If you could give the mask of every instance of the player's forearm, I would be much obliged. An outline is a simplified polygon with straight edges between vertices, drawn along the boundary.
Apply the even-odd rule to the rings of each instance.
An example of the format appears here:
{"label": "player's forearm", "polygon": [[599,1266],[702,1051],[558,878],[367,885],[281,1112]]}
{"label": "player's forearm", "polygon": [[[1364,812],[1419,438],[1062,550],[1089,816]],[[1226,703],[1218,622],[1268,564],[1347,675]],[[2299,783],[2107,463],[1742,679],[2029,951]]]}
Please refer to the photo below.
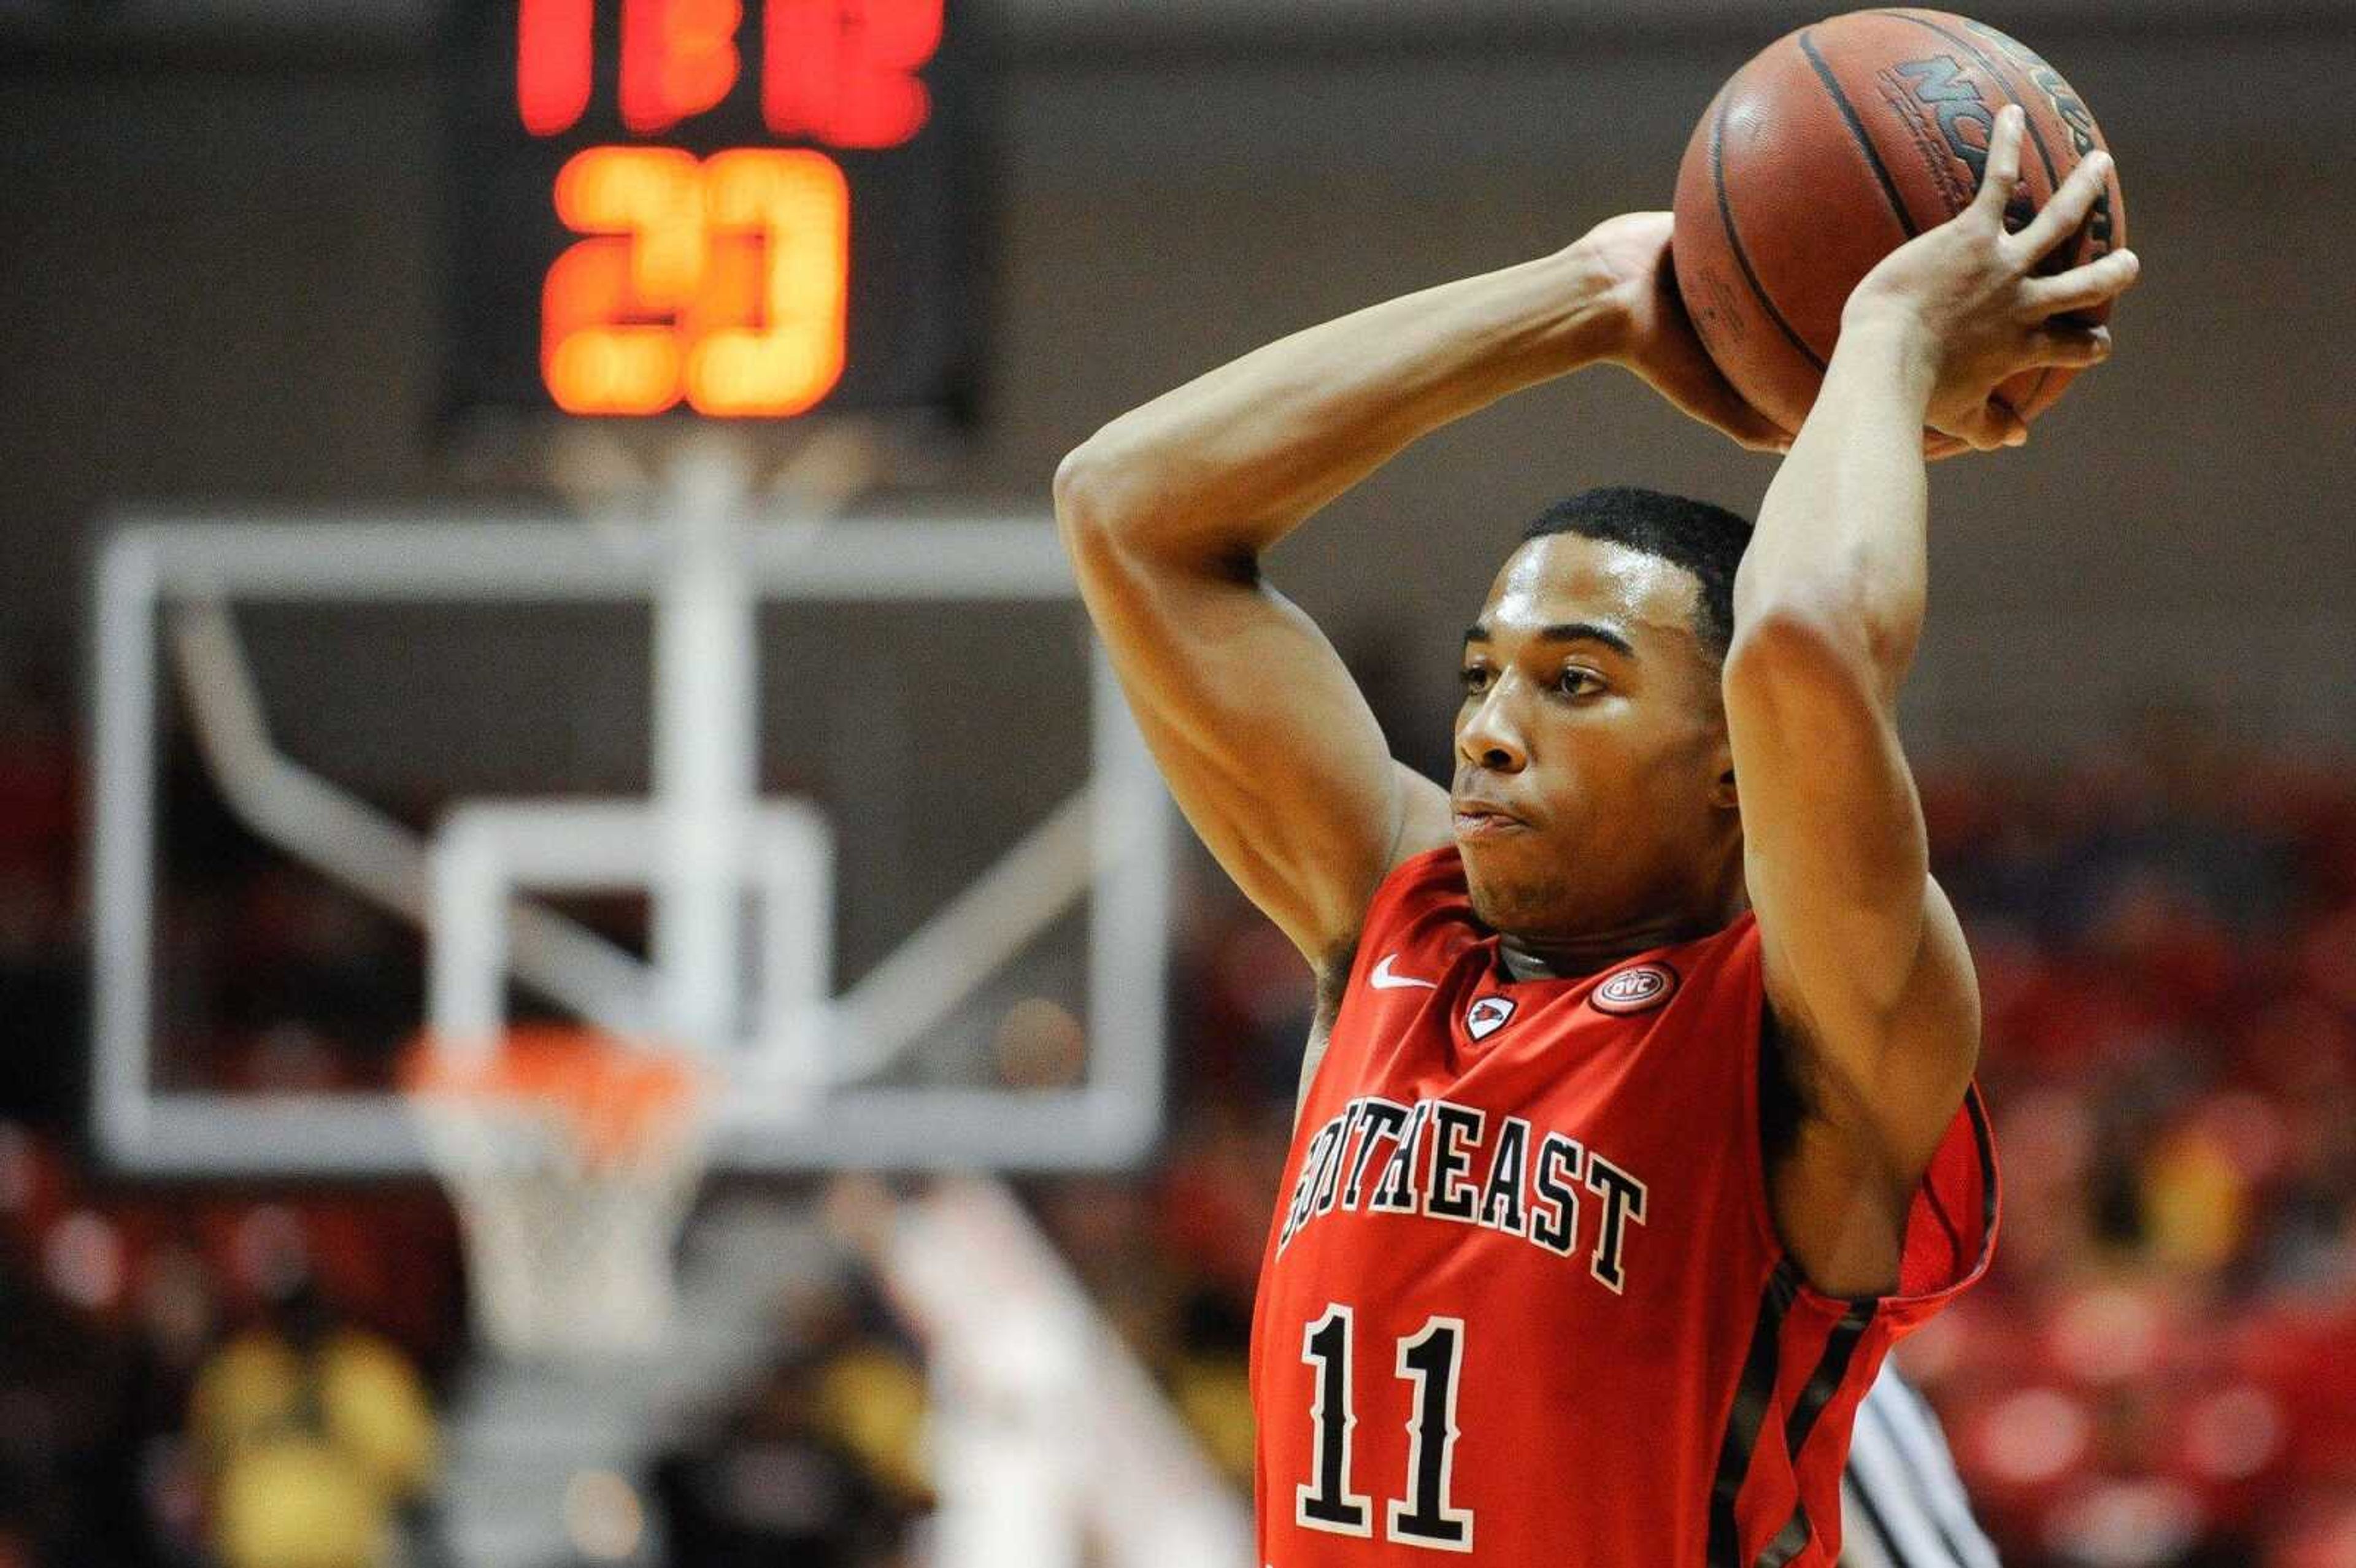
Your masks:
{"label": "player's forearm", "polygon": [[1116,419],[1065,460],[1055,483],[1059,514],[1116,534],[1125,547],[1166,559],[1218,562],[1258,554],[1419,437],[1514,391],[1601,358],[1612,346],[1611,278],[1576,246],[1551,256],[1393,300],[1285,337]]}
{"label": "player's forearm", "polygon": [[1922,449],[1923,419],[1935,376],[1932,354],[1919,334],[1901,325],[1869,319],[1847,326],[1816,402],[1762,505],[1759,522],[1736,579],[1736,632],[1772,624],[1802,630],[1843,658],[1854,659],[1891,699],[1913,657],[1923,618],[1927,581],[1927,481]]}

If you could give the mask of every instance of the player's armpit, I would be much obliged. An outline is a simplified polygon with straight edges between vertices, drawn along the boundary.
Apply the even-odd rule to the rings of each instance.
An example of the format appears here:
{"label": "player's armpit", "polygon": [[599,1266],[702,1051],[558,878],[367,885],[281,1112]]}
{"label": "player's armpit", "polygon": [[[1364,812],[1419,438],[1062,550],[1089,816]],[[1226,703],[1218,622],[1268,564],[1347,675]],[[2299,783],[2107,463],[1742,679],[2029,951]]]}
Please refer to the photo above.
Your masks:
{"label": "player's armpit", "polygon": [[1393,762],[1375,718],[1335,651],[1309,616],[1269,585],[1248,558],[1217,571],[1154,558],[1130,547],[1092,513],[1085,484],[1059,475],[1057,513],[1082,592],[1144,735],[1182,810],[1225,869],[1312,963],[1323,966],[1349,945],[1379,880],[1398,859],[1448,841],[1444,792]]}
{"label": "player's armpit", "polygon": [[1978,1029],[1971,963],[1958,921],[1934,881],[1927,888],[1923,957],[1909,982],[1922,996],[1895,1008],[1891,1036],[1878,1053],[1826,1050],[1822,1030],[1804,1011],[1805,1002],[1789,985],[1772,987],[1769,1003],[1776,1069],[1786,1096],[1781,1148],[1771,1152],[1767,1179],[1777,1233],[1809,1285],[1828,1296],[1853,1297],[1886,1294],[1896,1286],[1910,1207],[1970,1087],[1971,1061],[1958,1059],[1948,1004],[1959,989],[1974,997],[1971,1035]]}

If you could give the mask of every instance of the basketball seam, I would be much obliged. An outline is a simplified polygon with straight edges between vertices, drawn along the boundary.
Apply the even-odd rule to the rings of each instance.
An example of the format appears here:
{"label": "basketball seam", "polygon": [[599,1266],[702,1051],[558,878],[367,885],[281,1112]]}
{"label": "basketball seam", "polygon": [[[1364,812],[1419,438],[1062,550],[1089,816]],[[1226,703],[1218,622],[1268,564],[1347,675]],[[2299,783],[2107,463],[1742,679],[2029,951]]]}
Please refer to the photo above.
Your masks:
{"label": "basketball seam", "polygon": [[1819,373],[1826,369],[1826,361],[1814,351],[1791,325],[1761,283],[1751,262],[1735,223],[1727,191],[1722,161],[1722,131],[1731,100],[1722,95],[1712,126],[1710,143],[1711,175],[1722,226],[1738,265],[1755,298],[1786,338]]}
{"label": "basketball seam", "polygon": [[1887,168],[1871,142],[1857,112],[1825,60],[1811,42],[1809,30],[1803,29],[1796,42],[1834,102],[1880,186],[1892,210],[1909,240],[1918,236],[1920,230],[1904,204]]}
{"label": "basketball seam", "polygon": [[[2011,102],[2023,109],[2024,127],[2041,161],[2048,177],[2049,196],[2059,189],[2061,179],[2049,148],[2037,127],[2036,121],[2003,69],[1974,43],[1925,18],[1899,10],[1884,10],[1876,14],[1925,27],[1967,53],[1986,69]],[[2033,405],[2054,371],[2051,365],[2042,368],[2022,401],[2024,405]]]}

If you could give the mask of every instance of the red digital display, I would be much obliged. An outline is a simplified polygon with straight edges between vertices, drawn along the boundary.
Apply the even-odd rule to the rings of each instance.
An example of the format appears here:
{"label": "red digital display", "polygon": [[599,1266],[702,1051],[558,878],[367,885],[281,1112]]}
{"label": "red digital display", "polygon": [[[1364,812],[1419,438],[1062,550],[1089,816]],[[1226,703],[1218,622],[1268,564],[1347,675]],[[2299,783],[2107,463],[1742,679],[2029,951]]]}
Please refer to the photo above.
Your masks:
{"label": "red digital display", "polygon": [[555,135],[577,123],[589,105],[594,68],[592,0],[520,0],[518,21],[517,98],[523,126],[535,136]]}
{"label": "red digital display", "polygon": [[743,66],[735,37],[744,18],[740,0],[626,0],[622,16],[619,98],[623,123],[637,135],[655,135],[718,105],[736,84]]}
{"label": "red digital display", "polygon": [[[764,121],[775,135],[844,148],[878,149],[899,145],[917,135],[930,118],[930,96],[919,74],[941,46],[944,0],[766,0],[761,5],[760,101]],[[620,13],[619,112],[633,134],[656,135],[721,103],[736,89],[744,66],[741,37],[746,18],[743,0],[624,0]],[[518,23],[517,102],[524,126],[536,135],[558,135],[577,123],[589,105],[596,62],[593,0],[520,0]]]}
{"label": "red digital display", "polygon": [[[925,139],[937,116],[936,89],[926,78],[945,45],[945,0],[516,0],[507,8],[509,123],[562,159],[546,165],[544,202],[566,237],[541,267],[537,285],[539,381],[549,403],[570,413],[638,417],[682,408],[714,417],[786,417],[811,409],[832,394],[851,358],[863,183],[880,181],[897,151]],[[922,217],[901,199],[892,217],[903,229]]]}
{"label": "red digital display", "polygon": [[847,6],[833,0],[770,0],[763,58],[762,102],[765,123],[780,137],[807,137],[840,148],[882,149],[900,145],[916,135],[930,120],[930,94],[918,74],[940,46],[944,23],[940,0],[868,0]]}

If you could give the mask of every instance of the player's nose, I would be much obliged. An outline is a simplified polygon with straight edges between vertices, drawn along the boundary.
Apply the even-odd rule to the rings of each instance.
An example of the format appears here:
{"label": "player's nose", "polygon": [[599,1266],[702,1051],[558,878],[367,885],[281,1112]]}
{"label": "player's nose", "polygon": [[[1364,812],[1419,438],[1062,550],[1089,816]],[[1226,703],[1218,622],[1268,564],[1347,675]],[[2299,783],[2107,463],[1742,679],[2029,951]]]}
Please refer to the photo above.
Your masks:
{"label": "player's nose", "polygon": [[1500,688],[1493,688],[1482,701],[1467,714],[1457,733],[1457,748],[1462,762],[1494,773],[1515,773],[1527,764],[1526,748]]}

